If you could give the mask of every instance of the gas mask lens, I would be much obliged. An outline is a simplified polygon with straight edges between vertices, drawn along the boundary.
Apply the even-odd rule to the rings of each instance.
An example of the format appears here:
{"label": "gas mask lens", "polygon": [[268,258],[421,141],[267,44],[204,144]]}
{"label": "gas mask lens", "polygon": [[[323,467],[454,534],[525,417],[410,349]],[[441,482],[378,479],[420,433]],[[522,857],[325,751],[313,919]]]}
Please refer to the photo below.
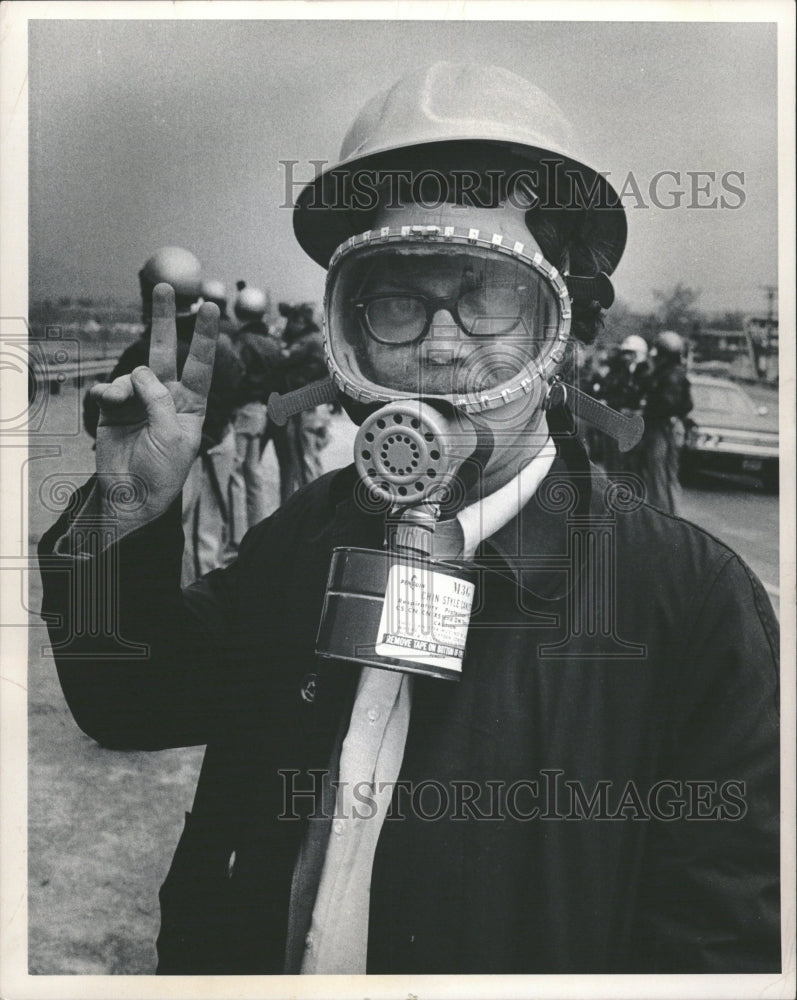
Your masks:
{"label": "gas mask lens", "polygon": [[431,395],[483,409],[506,402],[506,394],[521,395],[529,381],[540,376],[552,353],[567,339],[570,302],[563,281],[538,253],[535,259],[467,243],[395,241],[370,242],[342,251],[329,268],[326,302],[326,337],[331,366],[349,393],[364,401],[388,401],[398,396]]}

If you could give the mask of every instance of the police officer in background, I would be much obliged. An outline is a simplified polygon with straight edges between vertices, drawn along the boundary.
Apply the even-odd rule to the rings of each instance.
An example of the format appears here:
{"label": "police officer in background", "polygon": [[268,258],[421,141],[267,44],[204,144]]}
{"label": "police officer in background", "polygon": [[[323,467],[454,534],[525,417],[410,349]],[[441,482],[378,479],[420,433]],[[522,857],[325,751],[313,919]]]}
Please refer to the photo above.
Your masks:
{"label": "police officer in background", "polygon": [[[182,510],[185,540],[182,579],[183,586],[224,563],[229,534],[234,530],[230,489],[235,456],[235,443],[230,420],[238,397],[242,368],[228,336],[222,333],[219,338],[206,411],[202,427],[201,447],[183,489]],[[149,362],[152,322],[152,292],[157,283],[166,282],[174,289],[177,343],[177,374],[179,378],[188,355],[195,324],[195,312],[202,292],[201,264],[194,254],[184,248],[168,246],[159,249],[145,263],[139,273],[144,329],[140,337],[124,351],[108,379],[112,382]],[[96,439],[100,411],[95,398],[87,392],[84,402],[84,427]]]}
{"label": "police officer in background", "polygon": [[645,432],[638,448],[639,460],[638,471],[644,481],[647,502],[671,514],[679,514],[681,490],[679,478],[680,455],[685,436],[685,421],[693,407],[688,377],[682,361],[685,347],[683,338],[675,331],[663,331],[655,338],[650,354],[653,365],[642,381],[644,400]]}
{"label": "police officer in background", "polygon": [[[629,335],[621,344],[617,353],[610,358],[607,372],[598,385],[598,395],[609,406],[628,416],[641,413],[648,369],[647,362],[648,344],[640,335]],[[602,444],[603,465],[608,473],[639,472],[640,444],[625,452],[621,452],[614,439],[604,434]]]}
{"label": "police officer in background", "polygon": [[[638,335],[630,335],[620,344],[620,351],[626,365],[627,370],[633,381],[639,384],[645,376],[647,369],[648,345],[644,338]],[[635,392],[633,400],[635,408],[638,408],[638,396]]]}
{"label": "police officer in background", "polygon": [[[288,391],[295,390],[324,378],[327,374],[321,331],[313,316],[313,309],[310,303],[292,304],[281,302],[277,308],[286,321],[282,332],[283,383]],[[291,494],[320,476],[322,471],[320,454],[329,442],[330,411],[328,405],[321,405],[288,418],[286,426],[288,462],[284,474],[281,469],[281,501],[285,502]]]}
{"label": "police officer in background", "polygon": [[[234,422],[238,472],[243,480],[245,499],[245,515],[244,530],[255,525],[266,516],[269,501],[268,486],[262,464],[262,456],[266,441],[267,416],[266,405],[270,394],[282,388],[278,374],[284,363],[279,339],[272,336],[264,318],[267,307],[267,296],[261,289],[246,285],[237,294],[234,310],[239,326],[234,343],[244,370]],[[276,438],[282,443],[285,435],[284,428],[275,429],[275,445],[279,453],[285,450],[277,446]],[[236,544],[241,542],[242,534],[234,539]]]}
{"label": "police officer in background", "polygon": [[211,302],[219,308],[220,314],[219,329],[232,338],[237,330],[237,326],[228,314],[228,298],[226,288],[223,282],[217,279],[204,279],[201,286],[201,296],[203,301]]}

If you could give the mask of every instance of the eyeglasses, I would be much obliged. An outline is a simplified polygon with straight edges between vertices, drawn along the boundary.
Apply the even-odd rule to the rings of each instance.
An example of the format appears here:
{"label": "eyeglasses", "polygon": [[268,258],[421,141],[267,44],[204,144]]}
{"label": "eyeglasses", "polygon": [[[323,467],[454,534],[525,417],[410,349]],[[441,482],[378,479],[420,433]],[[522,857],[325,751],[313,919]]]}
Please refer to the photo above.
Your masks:
{"label": "eyeglasses", "polygon": [[374,340],[387,345],[405,345],[420,341],[428,334],[435,314],[442,309],[447,310],[464,333],[472,337],[501,337],[520,329],[524,332],[531,327],[523,313],[529,310],[521,293],[527,291],[515,285],[488,285],[469,290],[455,297],[430,297],[417,293],[383,293],[365,296],[353,302],[354,308],[359,315],[366,331]]}

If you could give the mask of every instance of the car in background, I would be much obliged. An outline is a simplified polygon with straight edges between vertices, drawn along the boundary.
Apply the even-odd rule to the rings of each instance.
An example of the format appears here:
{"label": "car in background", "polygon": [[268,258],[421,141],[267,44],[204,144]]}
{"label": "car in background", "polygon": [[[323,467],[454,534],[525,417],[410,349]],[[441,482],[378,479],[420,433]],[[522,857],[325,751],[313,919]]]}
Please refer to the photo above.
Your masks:
{"label": "car in background", "polygon": [[691,374],[689,379],[694,408],[687,419],[687,431],[681,457],[681,479],[688,482],[698,471],[713,471],[758,476],[768,491],[778,491],[779,465],[779,441],[777,412],[770,413],[768,407],[758,406],[741,386],[727,379]]}

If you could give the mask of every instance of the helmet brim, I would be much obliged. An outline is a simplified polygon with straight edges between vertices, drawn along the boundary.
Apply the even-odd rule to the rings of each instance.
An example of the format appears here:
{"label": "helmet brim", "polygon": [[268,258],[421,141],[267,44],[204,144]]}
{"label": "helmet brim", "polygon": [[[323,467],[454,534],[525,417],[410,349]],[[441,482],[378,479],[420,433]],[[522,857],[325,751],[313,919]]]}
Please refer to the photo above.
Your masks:
{"label": "helmet brim", "polygon": [[[625,210],[616,191],[604,176],[579,161],[546,149],[491,140],[449,140],[442,142],[426,142],[385,149],[343,162],[324,171],[302,189],[295,204],[293,216],[294,231],[301,248],[317,263],[326,269],[336,248],[352,236],[367,231],[377,210],[376,203],[363,208],[352,204],[350,199],[340,199],[340,190],[351,191],[353,174],[360,172],[395,173],[399,171],[428,170],[443,150],[446,162],[455,157],[465,171],[472,162],[483,163],[487,152],[494,156],[494,168],[509,172],[531,167],[542,162],[555,165],[556,172],[564,177],[578,176],[580,189],[588,195],[588,204],[583,208],[569,196],[568,203],[557,205],[589,214],[592,238],[600,243],[600,250],[606,262],[603,268],[608,275],[615,270],[622,256],[627,238],[627,223]],[[571,270],[579,274],[578,262],[574,261]]]}

